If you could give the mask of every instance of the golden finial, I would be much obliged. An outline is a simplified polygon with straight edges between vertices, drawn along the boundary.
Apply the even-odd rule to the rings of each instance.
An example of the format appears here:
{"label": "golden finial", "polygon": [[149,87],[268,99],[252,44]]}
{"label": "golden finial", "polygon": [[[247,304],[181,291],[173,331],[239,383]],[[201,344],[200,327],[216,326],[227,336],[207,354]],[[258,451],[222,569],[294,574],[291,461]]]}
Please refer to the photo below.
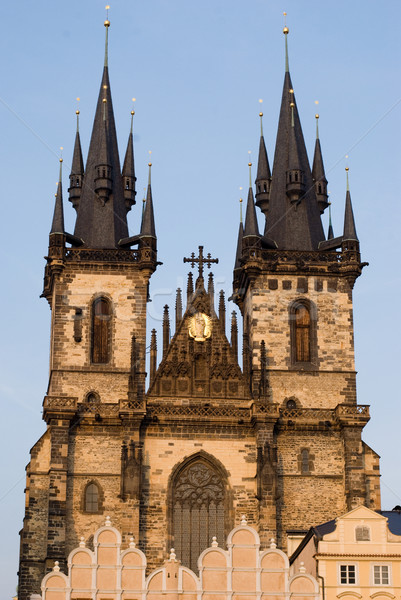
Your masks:
{"label": "golden finial", "polygon": [[108,18],[108,12],[110,8],[109,4],[108,6],[107,4],[105,8],[106,10],[106,19],[104,23],[104,25],[107,29],[110,25],[110,22]]}
{"label": "golden finial", "polygon": [[149,157],[150,159],[148,164],[149,170],[148,181],[148,185],[151,185],[151,169],[152,165],[151,158],[152,151],[150,150],[147,152],[149,153]]}
{"label": "golden finial", "polygon": [[252,162],[248,162],[249,172],[249,186],[251,189],[252,185],[252,179],[251,172]]}
{"label": "golden finial", "polygon": [[285,71],[289,73],[289,67],[288,50],[288,46],[287,37],[289,32],[289,28],[287,27],[286,20],[287,13],[285,12],[283,13],[284,17],[284,24],[283,33],[285,37]]}
{"label": "golden finial", "polygon": [[349,191],[349,167],[347,166],[345,167],[346,175],[346,181],[347,187],[346,185],[346,190]]}
{"label": "golden finial", "polygon": [[318,113],[315,114],[316,124],[316,139],[319,139],[319,129],[318,125],[319,115]]}
{"label": "golden finial", "polygon": [[[262,123],[263,112],[261,111],[259,112],[260,122],[261,132],[261,136],[263,136],[263,121]],[[259,99],[259,103],[262,104],[263,102],[263,100],[261,99]]]}
{"label": "golden finial", "polygon": [[289,30],[287,26],[286,21],[287,13],[285,12],[283,12],[284,20],[284,25],[283,32],[286,36],[289,32]]}
{"label": "golden finial", "polygon": [[79,104],[80,98],[78,97],[76,98],[77,102],[77,108],[75,112],[77,120],[77,133],[79,130],[79,114],[80,116]]}
{"label": "golden finial", "polygon": [[105,51],[104,66],[107,67],[108,65],[108,29],[110,26],[110,22],[108,18],[108,13],[110,6],[106,4],[106,20],[104,21],[104,25],[106,29],[105,44]]}
{"label": "golden finial", "polygon": [[59,182],[63,181],[62,180],[62,166],[63,160],[62,155],[63,147],[60,147],[61,154],[59,160],[60,165],[59,174]]}
{"label": "golden finial", "polygon": [[289,91],[290,94],[294,94],[294,90],[291,88]]}
{"label": "golden finial", "polygon": [[243,221],[242,208],[243,199],[241,198],[239,199],[240,207],[240,223],[244,222]]}

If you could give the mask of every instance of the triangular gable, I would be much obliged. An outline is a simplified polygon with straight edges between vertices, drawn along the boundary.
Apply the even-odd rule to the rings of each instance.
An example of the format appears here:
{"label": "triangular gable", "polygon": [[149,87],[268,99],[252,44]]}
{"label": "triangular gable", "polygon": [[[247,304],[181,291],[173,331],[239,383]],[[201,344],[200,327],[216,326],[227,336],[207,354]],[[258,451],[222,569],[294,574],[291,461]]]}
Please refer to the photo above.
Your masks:
{"label": "triangular gable", "polygon": [[210,297],[203,287],[203,280],[199,283],[199,279],[194,295],[183,317],[164,357],[157,370],[154,381],[149,390],[148,395],[152,397],[223,398],[244,398],[245,390],[245,382],[236,357],[228,341],[216,314]]}

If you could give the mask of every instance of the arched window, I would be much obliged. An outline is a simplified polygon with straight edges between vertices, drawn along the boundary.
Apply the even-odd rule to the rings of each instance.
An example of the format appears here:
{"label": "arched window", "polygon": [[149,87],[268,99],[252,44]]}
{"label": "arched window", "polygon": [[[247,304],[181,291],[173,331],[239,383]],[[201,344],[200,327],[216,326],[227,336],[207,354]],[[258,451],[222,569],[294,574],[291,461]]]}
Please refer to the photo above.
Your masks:
{"label": "arched window", "polygon": [[106,298],[100,297],[94,301],[92,309],[92,346],[91,350],[92,360],[93,363],[108,363],[110,360],[111,324],[111,308],[110,303]]}
{"label": "arched window", "polygon": [[305,299],[301,299],[292,303],[289,308],[291,351],[291,362],[296,368],[298,365],[302,368],[315,368],[318,366],[317,345],[317,333],[316,308],[312,303]]}
{"label": "arched window", "polygon": [[311,322],[309,310],[304,305],[300,305],[295,311],[295,322],[296,362],[310,362],[310,330]]}
{"label": "arched window", "polygon": [[286,408],[292,410],[297,408],[296,401],[293,399],[288,399],[286,403]]}
{"label": "arched window", "polygon": [[175,477],[172,483],[172,540],[177,556],[184,565],[197,572],[197,560],[202,551],[211,545],[213,536],[216,536],[220,546],[224,545],[226,532],[225,523],[227,519],[226,496],[226,487],[220,472],[208,461],[195,459],[181,469]]}
{"label": "arched window", "polygon": [[99,490],[97,484],[91,483],[86,487],[85,494],[85,512],[92,513],[97,513],[99,510]]}

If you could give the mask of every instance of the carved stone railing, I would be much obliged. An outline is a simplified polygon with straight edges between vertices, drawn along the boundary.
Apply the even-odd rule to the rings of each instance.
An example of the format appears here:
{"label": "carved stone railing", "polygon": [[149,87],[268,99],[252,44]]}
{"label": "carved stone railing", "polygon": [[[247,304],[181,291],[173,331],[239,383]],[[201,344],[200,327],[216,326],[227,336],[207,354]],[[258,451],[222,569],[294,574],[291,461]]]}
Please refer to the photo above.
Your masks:
{"label": "carved stone railing", "polygon": [[65,260],[73,262],[92,262],[90,261],[98,262],[138,262],[141,257],[141,251],[137,249],[99,249],[77,248],[67,248],[65,251]]}
{"label": "carved stone railing", "polygon": [[339,417],[362,417],[369,418],[370,416],[369,409],[369,405],[357,405],[345,404],[341,404],[336,407],[336,412]]}
{"label": "carved stone railing", "polygon": [[318,409],[308,408],[296,408],[292,409],[288,408],[281,408],[280,411],[280,417],[286,419],[291,419],[299,421],[301,420],[314,421],[328,421],[334,419],[334,410],[317,408]]}
{"label": "carved stone railing", "polygon": [[58,410],[65,411],[63,410],[73,411],[77,410],[77,397],[58,397],[46,396],[43,402],[43,406],[44,410]]}
{"label": "carved stone railing", "polygon": [[249,408],[242,408],[227,406],[214,406],[202,404],[196,405],[186,405],[148,404],[147,409],[147,416],[151,418],[155,417],[190,418],[218,418],[229,418],[240,419],[249,418]]}
{"label": "carved stone railing", "polygon": [[136,400],[120,400],[119,407],[120,412],[126,412],[133,411],[146,412],[146,402],[143,400],[134,399]]}
{"label": "carved stone railing", "polygon": [[332,263],[334,262],[341,263],[343,255],[342,252],[330,251],[325,252],[319,251],[292,251],[288,250],[284,251],[268,250],[259,250],[260,256],[264,261],[268,261],[280,263],[293,263],[295,264],[301,261],[307,263]]}
{"label": "carved stone railing", "polygon": [[95,403],[88,402],[83,403],[78,403],[78,413],[81,415],[87,414],[90,415],[94,415],[98,414],[102,417],[109,417],[118,416],[119,412],[119,404],[115,403],[109,403],[93,402]]}

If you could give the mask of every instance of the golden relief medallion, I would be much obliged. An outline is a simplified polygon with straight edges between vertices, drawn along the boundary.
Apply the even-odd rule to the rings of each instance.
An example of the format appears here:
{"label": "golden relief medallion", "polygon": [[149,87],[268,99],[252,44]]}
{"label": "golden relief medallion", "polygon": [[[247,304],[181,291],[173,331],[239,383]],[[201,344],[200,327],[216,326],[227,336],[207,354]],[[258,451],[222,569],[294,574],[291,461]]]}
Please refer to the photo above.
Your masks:
{"label": "golden relief medallion", "polygon": [[211,320],[209,316],[201,312],[197,312],[190,320],[189,325],[189,333],[190,337],[197,341],[204,341],[211,336]]}

